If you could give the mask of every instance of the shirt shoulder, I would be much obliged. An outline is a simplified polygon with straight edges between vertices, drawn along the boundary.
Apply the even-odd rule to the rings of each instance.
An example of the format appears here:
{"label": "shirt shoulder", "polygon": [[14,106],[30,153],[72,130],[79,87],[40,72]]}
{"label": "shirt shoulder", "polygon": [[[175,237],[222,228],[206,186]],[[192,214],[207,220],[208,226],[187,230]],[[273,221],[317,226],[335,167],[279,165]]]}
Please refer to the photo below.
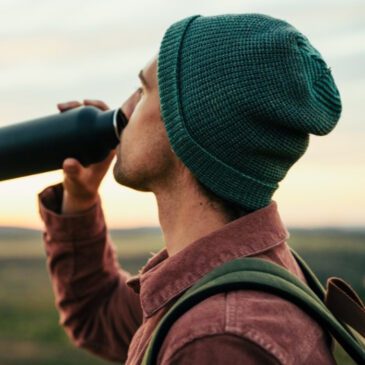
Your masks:
{"label": "shirt shoulder", "polygon": [[[171,328],[160,351],[161,360],[174,357],[182,353],[187,346],[192,346],[190,350],[208,343],[207,338],[215,338],[215,350],[222,354],[232,350],[228,347],[236,346],[236,354],[240,353],[243,358],[251,357],[256,363],[260,363],[260,356],[271,360],[268,364],[306,364],[309,357],[313,360],[313,351],[316,351],[316,363],[327,364],[335,364],[329,345],[327,334],[314,319],[294,304],[275,295],[269,293],[252,290],[239,290],[215,295],[203,301],[181,316]],[[200,348],[199,352],[206,352],[211,354],[211,344],[204,349]],[[228,340],[234,338],[234,341]]]}
{"label": "shirt shoulder", "polygon": [[250,365],[264,364],[267,365],[280,365],[280,363],[272,356],[254,343],[241,337],[230,334],[218,334],[214,335],[201,337],[187,343],[172,354],[170,358],[165,357],[159,364],[164,365],[189,365],[193,364],[206,365],[216,364],[233,365],[241,364]]}

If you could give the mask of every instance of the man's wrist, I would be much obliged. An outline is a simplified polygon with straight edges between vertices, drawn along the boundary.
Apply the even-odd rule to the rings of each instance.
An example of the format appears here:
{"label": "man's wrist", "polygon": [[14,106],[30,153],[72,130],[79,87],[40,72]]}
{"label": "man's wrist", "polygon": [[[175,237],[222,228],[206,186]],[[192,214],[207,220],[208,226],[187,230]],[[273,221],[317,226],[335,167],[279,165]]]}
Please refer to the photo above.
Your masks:
{"label": "man's wrist", "polygon": [[83,199],[77,198],[70,196],[64,189],[61,210],[61,214],[65,215],[76,214],[82,213],[88,210],[96,204],[98,200],[98,194],[93,197],[89,199]]}
{"label": "man's wrist", "polygon": [[87,241],[97,236],[99,237],[106,228],[101,202],[99,194],[96,202],[93,206],[91,201],[86,205],[81,206],[77,203],[75,209],[64,214],[61,211],[64,191],[62,183],[47,187],[38,194],[39,210],[41,217],[45,225],[45,231],[50,233],[49,237],[54,243],[63,242],[69,242],[74,241],[76,242]]}

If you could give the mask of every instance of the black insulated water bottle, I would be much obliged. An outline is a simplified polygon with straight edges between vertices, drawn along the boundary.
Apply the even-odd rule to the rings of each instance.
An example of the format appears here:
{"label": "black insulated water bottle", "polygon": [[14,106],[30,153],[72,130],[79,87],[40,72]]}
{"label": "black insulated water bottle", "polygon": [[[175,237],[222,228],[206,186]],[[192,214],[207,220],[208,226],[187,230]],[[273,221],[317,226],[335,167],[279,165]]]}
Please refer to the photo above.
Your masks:
{"label": "black insulated water bottle", "polygon": [[120,135],[128,121],[122,110],[118,109],[109,111],[103,111],[92,106],[74,108],[64,112],[11,125],[0,128],[0,181],[54,170],[61,169],[64,160],[69,157],[75,158],[84,166],[104,160],[112,150],[119,144]]}

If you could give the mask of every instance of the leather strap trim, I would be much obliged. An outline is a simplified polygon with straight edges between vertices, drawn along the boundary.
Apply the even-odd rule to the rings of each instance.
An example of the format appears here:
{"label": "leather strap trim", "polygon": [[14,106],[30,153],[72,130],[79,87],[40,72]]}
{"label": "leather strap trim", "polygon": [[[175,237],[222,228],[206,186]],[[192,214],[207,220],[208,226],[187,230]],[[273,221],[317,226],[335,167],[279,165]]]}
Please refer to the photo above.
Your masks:
{"label": "leather strap trim", "polygon": [[365,308],[364,304],[360,298],[350,285],[341,278],[331,277],[327,280],[327,288],[325,298],[325,303],[329,310],[334,314],[336,318],[344,322],[353,328],[365,338]]}

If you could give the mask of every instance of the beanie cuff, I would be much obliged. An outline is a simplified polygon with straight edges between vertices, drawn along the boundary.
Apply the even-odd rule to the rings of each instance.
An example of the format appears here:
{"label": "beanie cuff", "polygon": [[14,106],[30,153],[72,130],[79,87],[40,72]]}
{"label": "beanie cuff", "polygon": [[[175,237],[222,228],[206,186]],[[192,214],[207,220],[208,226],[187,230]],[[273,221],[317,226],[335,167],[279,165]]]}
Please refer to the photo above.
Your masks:
{"label": "beanie cuff", "polygon": [[278,187],[278,183],[273,184],[263,182],[244,174],[228,165],[214,156],[192,138],[185,124],[184,110],[180,101],[180,90],[179,86],[180,74],[180,54],[185,35],[190,25],[199,15],[195,15],[175,23],[167,29],[162,40],[158,57],[158,78],[161,109],[161,113],[172,148],[176,154],[193,174],[196,178],[208,187],[221,198],[240,205],[250,211],[258,209],[268,205],[274,192]]}

